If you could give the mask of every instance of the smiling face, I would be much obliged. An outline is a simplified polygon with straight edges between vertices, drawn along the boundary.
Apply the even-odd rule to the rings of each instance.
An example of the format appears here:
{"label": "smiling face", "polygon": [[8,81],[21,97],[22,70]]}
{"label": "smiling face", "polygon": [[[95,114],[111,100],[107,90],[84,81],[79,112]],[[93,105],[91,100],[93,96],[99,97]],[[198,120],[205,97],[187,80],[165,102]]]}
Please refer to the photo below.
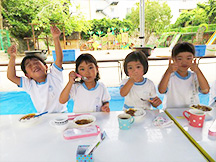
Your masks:
{"label": "smiling face", "polygon": [[88,79],[84,82],[95,82],[95,79],[97,75],[98,71],[98,67],[96,67],[94,63],[88,62],[83,61],[83,63],[82,61],[78,67],[78,73],[82,76],[87,78]]}
{"label": "smiling face", "polygon": [[30,58],[32,59],[28,59],[25,61],[25,65],[26,75],[28,78],[31,78],[39,82],[41,82],[45,81],[47,73],[47,65],[44,65],[41,61],[36,58]]}
{"label": "smiling face", "polygon": [[189,68],[191,67],[192,63],[192,62],[194,58],[193,54],[190,52],[180,52],[174,59],[176,62],[178,66],[178,71],[182,72],[186,72],[188,69]]}
{"label": "smiling face", "polygon": [[129,63],[128,61],[127,68],[127,69],[129,77],[133,78],[135,81],[136,82],[141,82],[143,79],[144,72],[144,68],[142,64],[141,65],[140,61],[130,61]]}

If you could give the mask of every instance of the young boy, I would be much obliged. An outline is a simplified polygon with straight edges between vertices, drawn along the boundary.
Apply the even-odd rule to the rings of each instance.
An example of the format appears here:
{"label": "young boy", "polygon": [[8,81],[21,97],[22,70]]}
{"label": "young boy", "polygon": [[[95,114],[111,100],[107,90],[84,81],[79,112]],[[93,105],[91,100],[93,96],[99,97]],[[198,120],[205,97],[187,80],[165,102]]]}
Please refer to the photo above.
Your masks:
{"label": "young boy", "polygon": [[[159,92],[165,95],[163,103],[163,108],[176,108],[176,107],[180,108],[180,107],[184,108],[188,107],[192,104],[199,104],[198,90],[202,93],[207,94],[209,91],[209,85],[206,79],[199,68],[196,62],[196,59],[194,59],[195,55],[195,49],[193,45],[189,43],[185,42],[181,42],[183,43],[178,43],[173,47],[172,51],[172,55],[171,57],[173,61],[173,63],[169,59],[169,65],[158,87]],[[190,68],[193,72],[187,70]]]}
{"label": "young boy", "polygon": [[62,69],[63,55],[62,50],[60,44],[59,35],[60,37],[61,31],[55,26],[51,27],[51,32],[54,40],[55,46],[56,56],[56,60],[51,68],[50,73],[47,73],[48,67],[42,58],[38,56],[34,55],[24,57],[21,63],[21,68],[24,73],[26,77],[20,77],[16,75],[15,65],[16,53],[16,46],[14,45],[8,48],[8,54],[10,54],[10,58],[8,66],[7,75],[8,79],[24,89],[30,96],[33,103],[38,113],[39,112],[43,112],[48,111],[49,113],[54,112],[63,112],[67,110],[65,105],[59,103],[59,97],[61,92],[63,88],[63,80]]}

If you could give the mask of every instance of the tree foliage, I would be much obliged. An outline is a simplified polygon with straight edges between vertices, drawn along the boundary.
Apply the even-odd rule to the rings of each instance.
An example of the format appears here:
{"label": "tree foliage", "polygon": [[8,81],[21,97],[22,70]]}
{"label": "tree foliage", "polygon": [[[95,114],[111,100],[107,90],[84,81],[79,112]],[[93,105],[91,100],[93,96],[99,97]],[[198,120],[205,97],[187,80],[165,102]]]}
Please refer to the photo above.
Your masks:
{"label": "tree foliage", "polygon": [[172,25],[172,28],[182,27],[193,26],[198,26],[201,24],[212,24],[216,23],[216,1],[214,0],[209,0],[208,2],[204,3],[199,3],[197,4],[197,8],[194,9],[189,11],[186,10],[182,12],[176,21],[174,25]]}
{"label": "tree foliage", "polygon": [[198,8],[201,8],[205,10],[208,20],[207,24],[208,22],[208,24],[212,24],[216,23],[216,1],[214,0],[209,0],[208,2],[204,3],[199,3],[197,4]]}
{"label": "tree foliage", "polygon": [[31,26],[28,24],[31,23],[38,24],[35,27],[36,35],[38,35],[42,32],[49,33],[49,29],[50,23],[56,23],[60,24],[60,26],[65,28],[65,33],[70,34],[74,31],[87,31],[89,25],[82,14],[78,12],[77,16],[72,14],[69,9],[72,5],[69,0],[36,0],[38,1],[32,0],[9,0],[11,1],[6,0],[2,0],[2,6],[3,10],[2,13],[4,20],[4,27],[8,27],[11,34],[15,37],[21,38],[28,37],[32,36]]}
{"label": "tree foliage", "polygon": [[[121,29],[126,28],[130,31],[133,27],[133,24],[128,20],[124,20],[122,21],[118,19],[110,19],[104,18],[102,19],[94,19],[89,21],[91,25],[91,28],[88,30],[91,30],[91,33],[98,35],[99,35],[98,32],[100,31],[103,33],[99,36],[105,36],[107,34],[108,30],[112,31],[111,27],[114,31],[114,34],[118,34],[119,33]],[[81,37],[82,35],[82,39],[89,39],[90,35],[86,35],[86,33],[82,32]]]}
{"label": "tree foliage", "polygon": [[[157,1],[146,1],[144,7],[145,5],[145,42],[147,42],[149,37],[152,32],[159,33],[163,32],[163,31],[170,23],[171,18],[172,18],[171,14],[171,10],[169,6],[168,6],[166,2],[162,3],[160,3]],[[137,28],[139,28],[139,3],[136,3],[136,5],[133,9],[132,7],[131,13],[127,15],[126,19],[130,20],[134,25],[134,29]]]}

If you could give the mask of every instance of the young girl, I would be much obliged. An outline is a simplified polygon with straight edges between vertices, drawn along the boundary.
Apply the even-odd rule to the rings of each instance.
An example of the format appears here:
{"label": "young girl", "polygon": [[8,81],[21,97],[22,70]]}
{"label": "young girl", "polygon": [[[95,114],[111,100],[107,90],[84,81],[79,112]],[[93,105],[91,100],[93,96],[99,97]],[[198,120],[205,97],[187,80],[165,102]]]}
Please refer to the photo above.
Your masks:
{"label": "young girl", "polygon": [[135,51],[130,53],[126,56],[124,63],[124,71],[127,76],[129,76],[129,78],[123,80],[120,86],[120,96],[125,97],[124,108],[128,109],[129,108],[137,108],[150,109],[152,104],[153,108],[158,106],[162,103],[160,99],[156,96],[156,91],[154,83],[150,80],[142,76],[147,73],[148,69],[148,62],[146,57],[145,54],[139,51]]}
{"label": "young girl", "polygon": [[[199,68],[196,62],[196,59],[194,59],[195,55],[195,50],[194,46],[190,43],[186,42],[181,42],[183,43],[178,43],[173,47],[172,52],[172,57],[173,63],[171,63],[171,58],[169,61],[169,65],[159,85],[158,89],[160,93],[165,93],[165,95],[163,103],[163,108],[174,108],[179,107],[186,108],[193,104],[199,104],[198,90],[202,93],[207,94],[209,91],[209,87],[208,83],[206,79]],[[190,68],[193,72],[187,70]]]}
{"label": "young girl", "polygon": [[[110,110],[109,105],[109,101],[111,98],[109,94],[107,89],[103,83],[99,82],[98,83],[99,78],[99,74],[98,67],[96,60],[91,54],[82,54],[77,58],[76,63],[76,72],[72,71],[69,74],[69,80],[66,86],[63,90],[61,94],[59,99],[60,103],[66,103],[69,99],[70,98],[74,100],[74,105],[73,112],[94,112],[98,111],[109,112]],[[79,82],[75,82],[76,77],[81,77],[81,81]]]}

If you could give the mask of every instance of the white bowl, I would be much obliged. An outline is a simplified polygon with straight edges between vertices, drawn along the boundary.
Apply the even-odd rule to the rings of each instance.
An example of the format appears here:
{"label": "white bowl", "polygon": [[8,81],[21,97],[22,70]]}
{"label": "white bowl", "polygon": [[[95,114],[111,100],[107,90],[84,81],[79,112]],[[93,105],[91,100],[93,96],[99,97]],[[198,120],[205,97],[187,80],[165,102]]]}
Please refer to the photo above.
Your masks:
{"label": "white bowl", "polygon": [[[26,114],[28,115],[25,115],[19,119],[19,123],[24,126],[30,126],[36,124],[38,121],[39,123],[40,117],[32,117],[35,115],[31,114]],[[27,119],[28,116],[32,116],[28,118]]]}
{"label": "white bowl", "polygon": [[[206,113],[204,114],[211,112],[212,110],[212,108],[208,106],[199,104],[194,104],[190,106],[190,108],[197,109],[202,111]],[[203,108],[209,109],[207,110],[209,111],[204,110]]]}
{"label": "white bowl", "polygon": [[[95,116],[91,115],[82,115],[75,117],[73,120],[73,125],[76,127],[84,127],[94,124],[96,120]],[[78,124],[77,122],[81,120],[86,120],[90,123],[84,124]]]}
{"label": "white bowl", "polygon": [[140,108],[131,108],[124,110],[125,113],[130,114],[126,112],[130,110],[134,110],[135,111],[134,116],[132,115],[134,117],[135,121],[139,121],[146,115],[146,111],[144,109]]}

